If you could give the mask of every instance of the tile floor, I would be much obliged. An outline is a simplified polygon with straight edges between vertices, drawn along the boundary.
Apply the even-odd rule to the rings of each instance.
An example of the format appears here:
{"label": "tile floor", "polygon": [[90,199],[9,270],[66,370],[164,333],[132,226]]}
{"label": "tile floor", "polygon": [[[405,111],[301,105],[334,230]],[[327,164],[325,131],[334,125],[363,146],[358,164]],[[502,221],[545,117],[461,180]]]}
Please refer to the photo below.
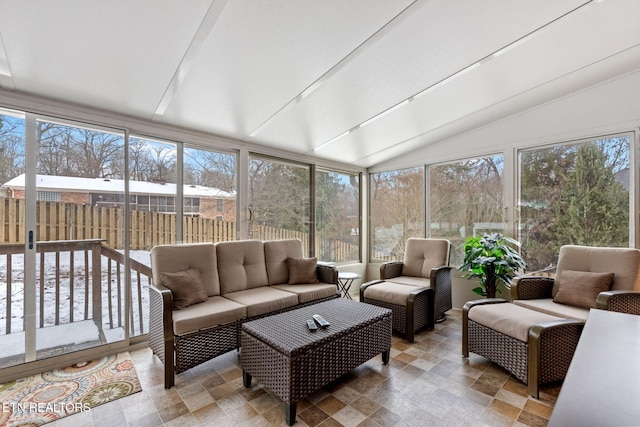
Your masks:
{"label": "tile floor", "polygon": [[[436,325],[435,330],[418,333],[415,343],[411,344],[394,335],[390,364],[383,366],[379,355],[298,404],[297,427],[372,426],[546,426],[560,389],[559,385],[543,387],[539,399],[529,398],[525,385],[485,359],[472,354],[468,360],[461,355],[461,311],[451,310],[445,322]],[[249,389],[244,389],[237,352],[228,353],[177,376],[176,386],[169,390],[163,389],[163,364],[147,349],[130,352],[144,391],[136,394],[57,421],[53,426],[191,426],[195,425],[220,426],[285,426],[283,403],[256,383]]]}

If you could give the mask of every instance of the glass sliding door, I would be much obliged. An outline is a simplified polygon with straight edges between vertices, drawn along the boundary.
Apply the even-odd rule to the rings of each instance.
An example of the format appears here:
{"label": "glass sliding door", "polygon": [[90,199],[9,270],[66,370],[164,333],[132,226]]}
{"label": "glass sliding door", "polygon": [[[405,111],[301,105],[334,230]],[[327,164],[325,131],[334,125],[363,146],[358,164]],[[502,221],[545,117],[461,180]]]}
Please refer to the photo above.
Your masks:
{"label": "glass sliding door", "polygon": [[26,145],[25,138],[25,117],[23,113],[4,110],[0,110],[0,369],[25,362],[25,240],[25,217],[26,205],[23,191],[13,187],[11,183],[21,179],[24,183]]}
{"label": "glass sliding door", "polygon": [[[0,343],[0,366],[4,367],[48,358],[94,347],[126,340],[127,287],[122,273],[124,240],[123,207],[116,203],[124,198],[124,135],[121,131],[27,115],[23,117],[8,114],[1,116],[0,141],[0,161],[2,165],[2,200],[0,214],[2,219],[0,283],[4,293],[2,310],[4,333],[0,339],[10,339],[12,344]],[[103,197],[114,203],[101,203]]]}
{"label": "glass sliding door", "polygon": [[125,188],[124,153],[125,139],[122,131],[74,123],[38,118],[35,123],[37,152],[35,184],[37,258],[36,262],[37,358],[43,358],[125,340],[127,290],[121,272],[121,252],[124,248],[124,206]]}

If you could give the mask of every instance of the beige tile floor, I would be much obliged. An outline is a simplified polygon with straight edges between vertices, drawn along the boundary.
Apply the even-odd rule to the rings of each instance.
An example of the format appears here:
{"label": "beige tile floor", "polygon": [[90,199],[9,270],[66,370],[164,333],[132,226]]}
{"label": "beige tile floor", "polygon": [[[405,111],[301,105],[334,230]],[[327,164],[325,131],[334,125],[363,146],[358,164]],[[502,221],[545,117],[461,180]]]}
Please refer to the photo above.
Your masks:
{"label": "beige tile floor", "polygon": [[[350,373],[298,403],[298,414],[295,426],[327,427],[338,426],[546,426],[560,389],[559,385],[542,387],[539,400],[528,396],[525,385],[485,359],[472,354],[468,360],[461,355],[461,311],[451,310],[445,322],[436,325],[435,330],[418,333],[415,343],[411,344],[394,335],[390,364],[382,365],[380,356],[370,360]],[[144,391],[136,394],[63,419],[51,425],[60,426],[191,426],[195,425],[220,426],[285,426],[283,403],[255,382],[250,389],[244,389],[237,352],[228,353],[177,376],[176,386],[169,390],[163,389],[163,364],[147,349],[130,352]]]}

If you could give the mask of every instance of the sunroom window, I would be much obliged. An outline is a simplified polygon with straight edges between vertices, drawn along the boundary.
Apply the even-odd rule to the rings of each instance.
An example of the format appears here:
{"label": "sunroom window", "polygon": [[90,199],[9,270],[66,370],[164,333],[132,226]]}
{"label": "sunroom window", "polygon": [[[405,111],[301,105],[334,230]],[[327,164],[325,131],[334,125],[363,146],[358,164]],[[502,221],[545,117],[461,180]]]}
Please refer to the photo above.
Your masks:
{"label": "sunroom window", "polygon": [[523,254],[529,265],[529,271],[552,271],[555,267],[560,246],[567,244],[624,247],[629,246],[630,169],[629,164],[631,134],[623,134],[584,141],[522,151],[519,155],[520,169],[520,212],[519,231]]}

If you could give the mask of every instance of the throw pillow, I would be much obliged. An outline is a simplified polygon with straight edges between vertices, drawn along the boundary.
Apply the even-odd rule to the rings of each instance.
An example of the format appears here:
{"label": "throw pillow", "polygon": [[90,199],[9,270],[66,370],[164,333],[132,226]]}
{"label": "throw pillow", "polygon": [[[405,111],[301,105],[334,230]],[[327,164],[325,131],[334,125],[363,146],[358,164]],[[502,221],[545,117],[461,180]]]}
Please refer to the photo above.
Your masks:
{"label": "throw pillow", "polygon": [[288,258],[287,261],[289,269],[289,279],[288,284],[308,284],[319,283],[316,272],[317,262],[317,257],[311,258]]}
{"label": "throw pillow", "polygon": [[597,295],[601,292],[609,290],[612,284],[614,273],[600,273],[579,271],[565,270],[555,279],[559,281],[559,286],[557,294],[553,299],[554,302],[583,308],[595,308]]}
{"label": "throw pillow", "polygon": [[164,285],[171,290],[173,297],[173,310],[180,310],[197,303],[203,302],[207,300],[207,294],[202,283],[200,273],[198,269],[194,268],[173,273],[161,273],[161,278]]}

